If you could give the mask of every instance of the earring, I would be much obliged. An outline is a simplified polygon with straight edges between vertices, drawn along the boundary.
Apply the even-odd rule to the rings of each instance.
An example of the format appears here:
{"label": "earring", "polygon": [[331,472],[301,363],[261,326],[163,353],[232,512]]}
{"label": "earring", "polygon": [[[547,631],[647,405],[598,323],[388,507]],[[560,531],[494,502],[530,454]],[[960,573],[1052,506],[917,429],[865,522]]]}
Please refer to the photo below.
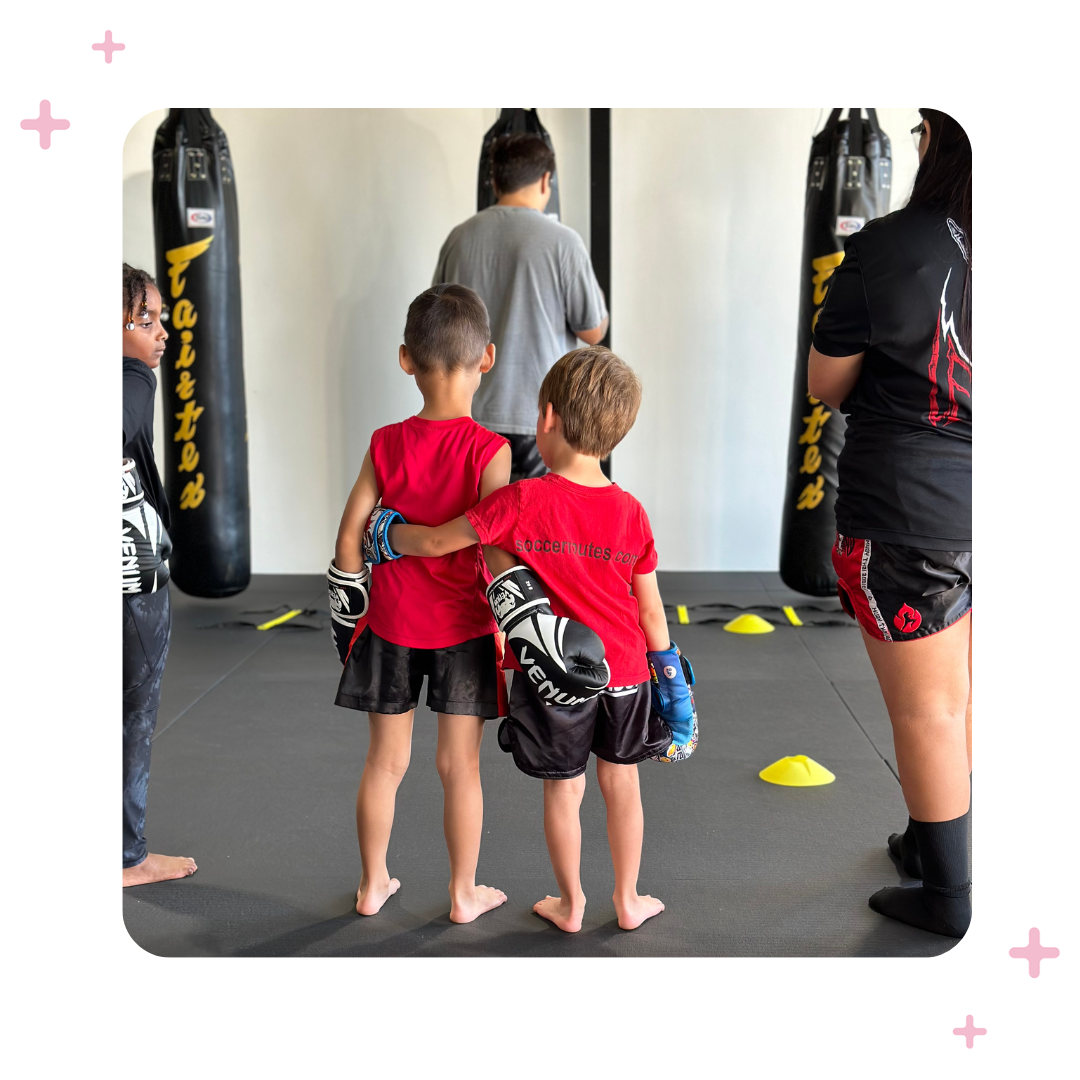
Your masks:
{"label": "earring", "polygon": [[135,325],[133,321],[130,321],[125,324],[125,330],[131,331],[135,329]]}

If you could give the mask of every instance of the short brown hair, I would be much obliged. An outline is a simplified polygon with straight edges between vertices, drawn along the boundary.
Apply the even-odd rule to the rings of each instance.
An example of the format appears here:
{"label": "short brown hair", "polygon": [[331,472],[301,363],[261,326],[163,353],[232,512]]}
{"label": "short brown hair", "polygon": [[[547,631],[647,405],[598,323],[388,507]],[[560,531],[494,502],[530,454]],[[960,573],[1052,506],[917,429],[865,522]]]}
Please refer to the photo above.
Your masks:
{"label": "short brown hair", "polygon": [[555,173],[555,154],[541,136],[520,133],[501,136],[494,140],[490,149],[492,180],[499,195],[509,194],[538,181],[546,173]]}
{"label": "short brown hair", "polygon": [[603,346],[592,346],[567,353],[556,362],[544,378],[539,395],[539,408],[543,412],[549,402],[562,421],[564,437],[571,447],[580,453],[603,458],[623,439],[634,423],[641,402],[641,385],[633,370],[612,351]]}
{"label": "short brown hair", "polygon": [[438,368],[447,373],[478,365],[490,340],[489,317],[484,303],[474,291],[460,284],[447,283],[432,287],[415,298],[408,310],[404,334],[404,343],[412,359],[421,373],[426,374]]}

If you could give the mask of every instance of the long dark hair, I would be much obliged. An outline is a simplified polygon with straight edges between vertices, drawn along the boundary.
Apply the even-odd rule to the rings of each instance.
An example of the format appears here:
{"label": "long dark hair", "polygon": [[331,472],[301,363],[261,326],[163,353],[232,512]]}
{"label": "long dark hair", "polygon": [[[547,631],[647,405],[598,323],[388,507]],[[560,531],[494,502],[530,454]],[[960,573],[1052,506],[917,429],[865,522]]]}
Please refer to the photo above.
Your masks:
{"label": "long dark hair", "polygon": [[919,108],[920,114],[930,125],[930,143],[915,178],[910,203],[926,205],[946,214],[962,228],[966,239],[966,273],[963,290],[960,333],[963,349],[971,356],[972,223],[972,159],[970,142],[964,129],[949,115],[939,110]]}

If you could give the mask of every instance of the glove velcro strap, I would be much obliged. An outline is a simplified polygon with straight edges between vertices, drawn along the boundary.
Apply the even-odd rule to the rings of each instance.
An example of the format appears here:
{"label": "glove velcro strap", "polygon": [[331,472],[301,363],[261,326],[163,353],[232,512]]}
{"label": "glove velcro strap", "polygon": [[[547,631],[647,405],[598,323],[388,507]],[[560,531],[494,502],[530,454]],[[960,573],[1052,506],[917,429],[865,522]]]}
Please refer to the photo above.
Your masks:
{"label": "glove velcro strap", "polygon": [[360,571],[354,573],[341,571],[332,561],[327,572],[328,581],[336,585],[366,588],[370,578],[370,570],[365,564]]}
{"label": "glove velcro strap", "polygon": [[501,632],[507,632],[530,612],[542,608],[551,613],[549,598],[544,594],[542,585],[528,567],[518,565],[500,574],[491,582],[486,591],[487,599]]}
{"label": "glove velcro strap", "polygon": [[[331,610],[331,617],[334,622],[347,627],[354,627],[359,618],[366,614],[368,608],[370,571],[366,565],[359,571],[355,573],[340,571],[332,561],[327,573],[328,594]],[[359,611],[343,611],[342,607],[350,607],[350,592],[359,593],[363,599]]]}
{"label": "glove velcro strap", "polygon": [[379,504],[372,511],[365,534],[364,543],[364,552],[366,560],[374,564],[398,559],[402,556],[393,550],[389,542],[387,534],[390,526],[396,523],[407,524],[403,516],[395,510],[383,507]]}

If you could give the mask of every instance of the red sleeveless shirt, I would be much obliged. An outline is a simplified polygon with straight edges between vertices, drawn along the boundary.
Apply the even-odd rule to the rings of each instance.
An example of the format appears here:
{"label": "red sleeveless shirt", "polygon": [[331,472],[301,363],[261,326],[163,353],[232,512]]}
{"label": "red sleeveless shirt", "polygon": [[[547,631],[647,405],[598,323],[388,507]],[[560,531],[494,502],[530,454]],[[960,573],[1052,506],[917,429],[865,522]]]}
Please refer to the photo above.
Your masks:
{"label": "red sleeveless shirt", "polygon": [[[398,510],[409,523],[436,527],[459,516],[478,504],[481,475],[506,440],[466,417],[440,422],[415,417],[377,430],[371,437],[370,454],[383,506]],[[474,545],[438,558],[407,557],[373,566],[368,623],[375,634],[392,643],[417,648],[436,648],[454,645],[497,630],[485,597],[485,571],[480,545]]]}

